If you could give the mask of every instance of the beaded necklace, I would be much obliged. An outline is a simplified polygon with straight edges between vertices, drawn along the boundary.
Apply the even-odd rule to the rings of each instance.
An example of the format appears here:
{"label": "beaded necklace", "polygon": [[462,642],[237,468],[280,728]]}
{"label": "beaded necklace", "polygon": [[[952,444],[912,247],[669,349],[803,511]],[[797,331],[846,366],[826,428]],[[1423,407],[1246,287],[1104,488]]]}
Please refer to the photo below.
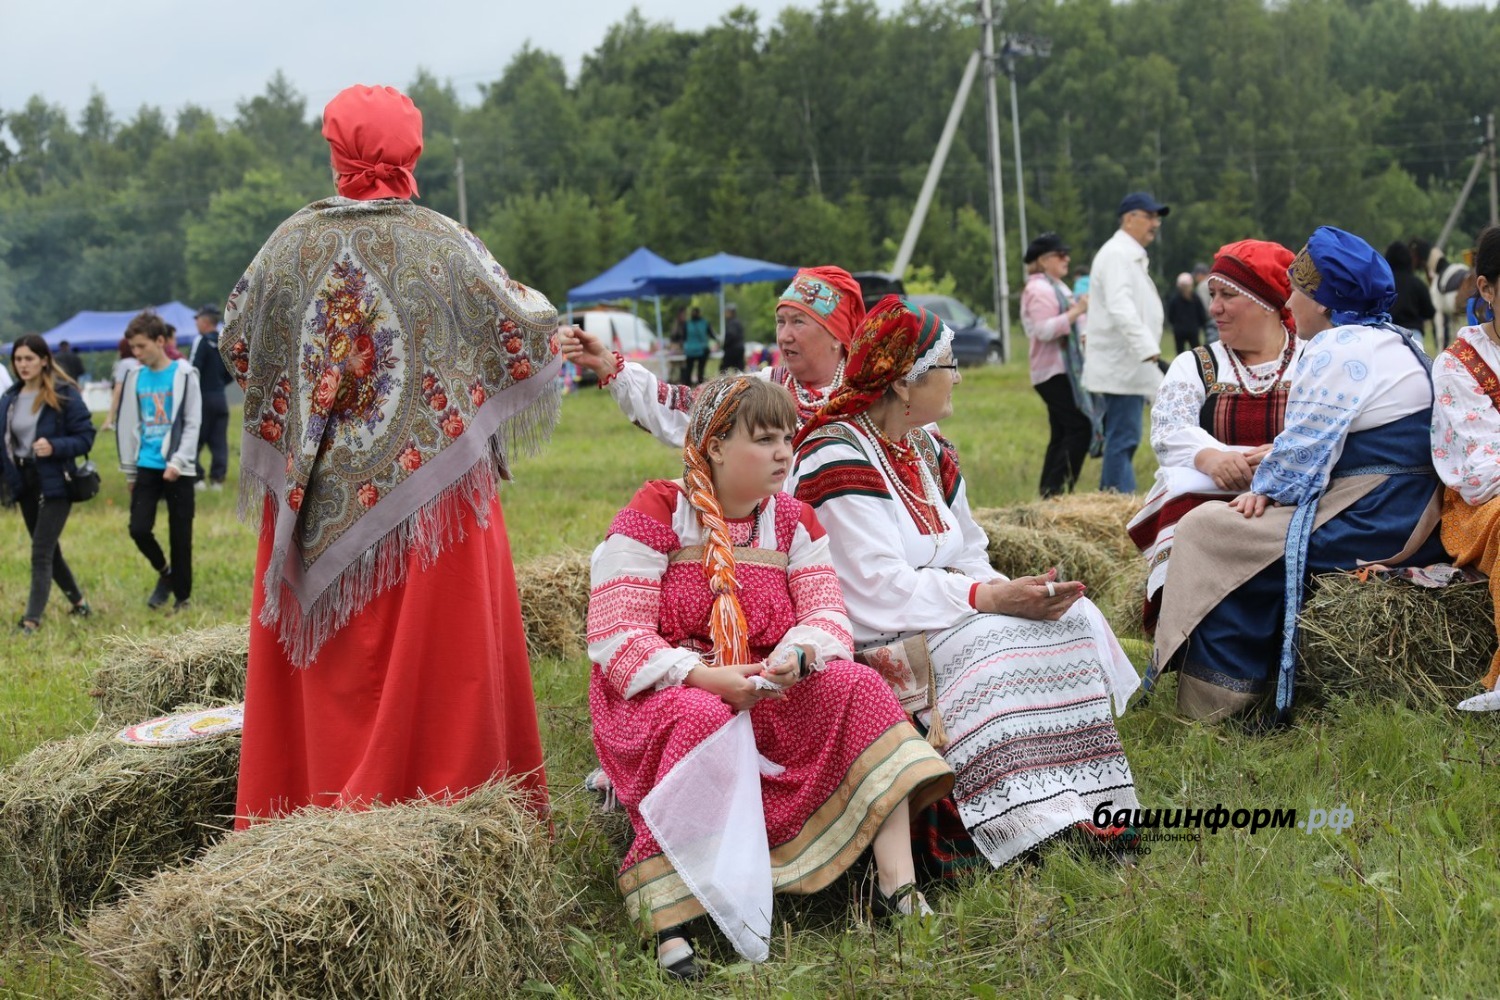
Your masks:
{"label": "beaded necklace", "polygon": [[1232,369],[1236,374],[1245,392],[1252,396],[1262,396],[1273,390],[1280,382],[1288,369],[1295,350],[1295,340],[1287,333],[1279,367],[1269,377],[1269,381],[1265,381],[1266,376],[1253,375],[1240,359],[1236,350],[1226,346],[1225,350]]}
{"label": "beaded necklace", "polygon": [[[910,440],[914,431],[910,431],[901,442],[891,441],[865,412],[855,418],[856,422],[877,445],[876,454],[878,462],[914,517],[924,529],[923,533],[935,536],[943,532],[945,528],[937,503],[932,497],[939,494],[925,463],[920,458]],[[902,469],[915,475],[920,492],[912,488],[901,474]]]}
{"label": "beaded necklace", "polygon": [[810,413],[817,412],[841,385],[845,368],[845,360],[840,358],[829,384],[823,390],[809,389],[788,372],[790,384],[800,410],[804,410]]}
{"label": "beaded necklace", "polygon": [[755,548],[759,535],[759,525],[762,509],[762,501],[757,501],[750,515],[750,527],[748,537],[741,547],[750,548]]}

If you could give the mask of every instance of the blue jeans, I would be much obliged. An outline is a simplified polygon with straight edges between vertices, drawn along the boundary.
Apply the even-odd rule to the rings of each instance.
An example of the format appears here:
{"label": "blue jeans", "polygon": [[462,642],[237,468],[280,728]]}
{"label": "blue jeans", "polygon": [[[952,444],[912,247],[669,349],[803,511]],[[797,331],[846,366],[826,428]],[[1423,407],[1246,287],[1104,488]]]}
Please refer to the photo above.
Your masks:
{"label": "blue jeans", "polygon": [[1133,466],[1133,458],[1141,439],[1145,397],[1137,395],[1121,395],[1104,393],[1104,439],[1103,462],[1100,486],[1101,491],[1114,491],[1122,493],[1135,493],[1136,481]]}

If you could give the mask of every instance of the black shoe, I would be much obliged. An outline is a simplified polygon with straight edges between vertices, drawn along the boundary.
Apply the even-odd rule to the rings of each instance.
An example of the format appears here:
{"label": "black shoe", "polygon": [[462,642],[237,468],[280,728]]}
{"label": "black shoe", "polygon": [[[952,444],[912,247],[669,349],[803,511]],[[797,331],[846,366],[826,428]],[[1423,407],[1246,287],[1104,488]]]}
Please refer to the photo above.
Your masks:
{"label": "black shoe", "polygon": [[185,598],[174,602],[172,612],[174,614],[191,609],[191,600]]}
{"label": "black shoe", "polygon": [[172,596],[171,571],[169,567],[160,573],[157,584],[146,602],[148,607],[154,609],[164,606]]}
{"label": "black shoe", "polygon": [[84,618],[91,616],[91,608],[86,600],[81,600],[74,604],[68,613],[69,616]]}
{"label": "black shoe", "polygon": [[876,883],[873,891],[871,908],[873,916],[888,921],[903,917],[914,916],[925,919],[935,914],[913,881],[899,887],[889,896],[885,895]]}
{"label": "black shoe", "polygon": [[[703,978],[703,970],[697,965],[692,944],[682,925],[659,932],[656,937],[658,963],[668,976],[679,981],[695,981]],[[673,939],[681,939],[683,943],[666,952],[661,951],[663,943]]]}
{"label": "black shoe", "polygon": [[30,636],[35,634],[39,628],[39,622],[27,618],[23,618],[18,621],[16,628],[17,632],[25,636]]}

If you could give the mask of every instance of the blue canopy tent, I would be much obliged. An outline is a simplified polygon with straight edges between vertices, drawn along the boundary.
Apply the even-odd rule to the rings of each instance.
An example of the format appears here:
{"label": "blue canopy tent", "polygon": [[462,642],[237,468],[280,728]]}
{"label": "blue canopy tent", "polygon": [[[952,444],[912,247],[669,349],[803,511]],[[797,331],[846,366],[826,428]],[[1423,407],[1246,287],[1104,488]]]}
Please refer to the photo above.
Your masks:
{"label": "blue canopy tent", "polygon": [[654,299],[656,320],[655,327],[659,352],[662,356],[662,374],[666,371],[666,346],[662,328],[660,298],[663,294],[689,294],[717,289],[717,283],[713,278],[679,276],[677,266],[645,247],[639,247],[626,257],[593,279],[569,290],[567,304],[568,318],[571,323],[573,303],[625,299],[638,300],[648,298]]}
{"label": "blue canopy tent", "polygon": [[[129,321],[142,310],[137,309],[117,312],[82,311],[59,325],[40,334],[53,350],[65,339],[76,352],[116,349]],[[179,345],[189,345],[196,335],[193,309],[179,302],[173,301],[154,307],[154,311],[166,322],[176,328],[176,338]]]}
{"label": "blue canopy tent", "polygon": [[685,263],[675,268],[675,274],[681,278],[712,278],[717,284],[719,303],[719,328],[721,335],[725,325],[725,304],[724,285],[790,281],[795,275],[798,268],[757,259],[738,256],[723,252]]}

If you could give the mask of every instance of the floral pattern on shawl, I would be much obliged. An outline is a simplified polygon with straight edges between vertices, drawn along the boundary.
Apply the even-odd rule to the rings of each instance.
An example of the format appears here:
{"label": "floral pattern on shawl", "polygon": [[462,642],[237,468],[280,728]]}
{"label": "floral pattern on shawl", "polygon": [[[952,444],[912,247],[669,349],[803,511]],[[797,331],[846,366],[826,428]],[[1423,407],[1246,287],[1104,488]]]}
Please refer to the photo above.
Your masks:
{"label": "floral pattern on shawl", "polygon": [[477,238],[447,217],[404,201],[332,198],[308,206],[279,226],[229,296],[220,351],[245,392],[242,511],[257,513],[268,495],[276,532],[262,621],[276,628],[292,661],[306,666],[323,642],[376,594],[401,581],[406,554],[415,546],[431,561],[456,538],[450,502],[466,502],[483,512],[499,479],[508,478],[508,453],[514,445],[537,447],[550,432],[558,406],[556,311],[544,296],[511,279]]}

